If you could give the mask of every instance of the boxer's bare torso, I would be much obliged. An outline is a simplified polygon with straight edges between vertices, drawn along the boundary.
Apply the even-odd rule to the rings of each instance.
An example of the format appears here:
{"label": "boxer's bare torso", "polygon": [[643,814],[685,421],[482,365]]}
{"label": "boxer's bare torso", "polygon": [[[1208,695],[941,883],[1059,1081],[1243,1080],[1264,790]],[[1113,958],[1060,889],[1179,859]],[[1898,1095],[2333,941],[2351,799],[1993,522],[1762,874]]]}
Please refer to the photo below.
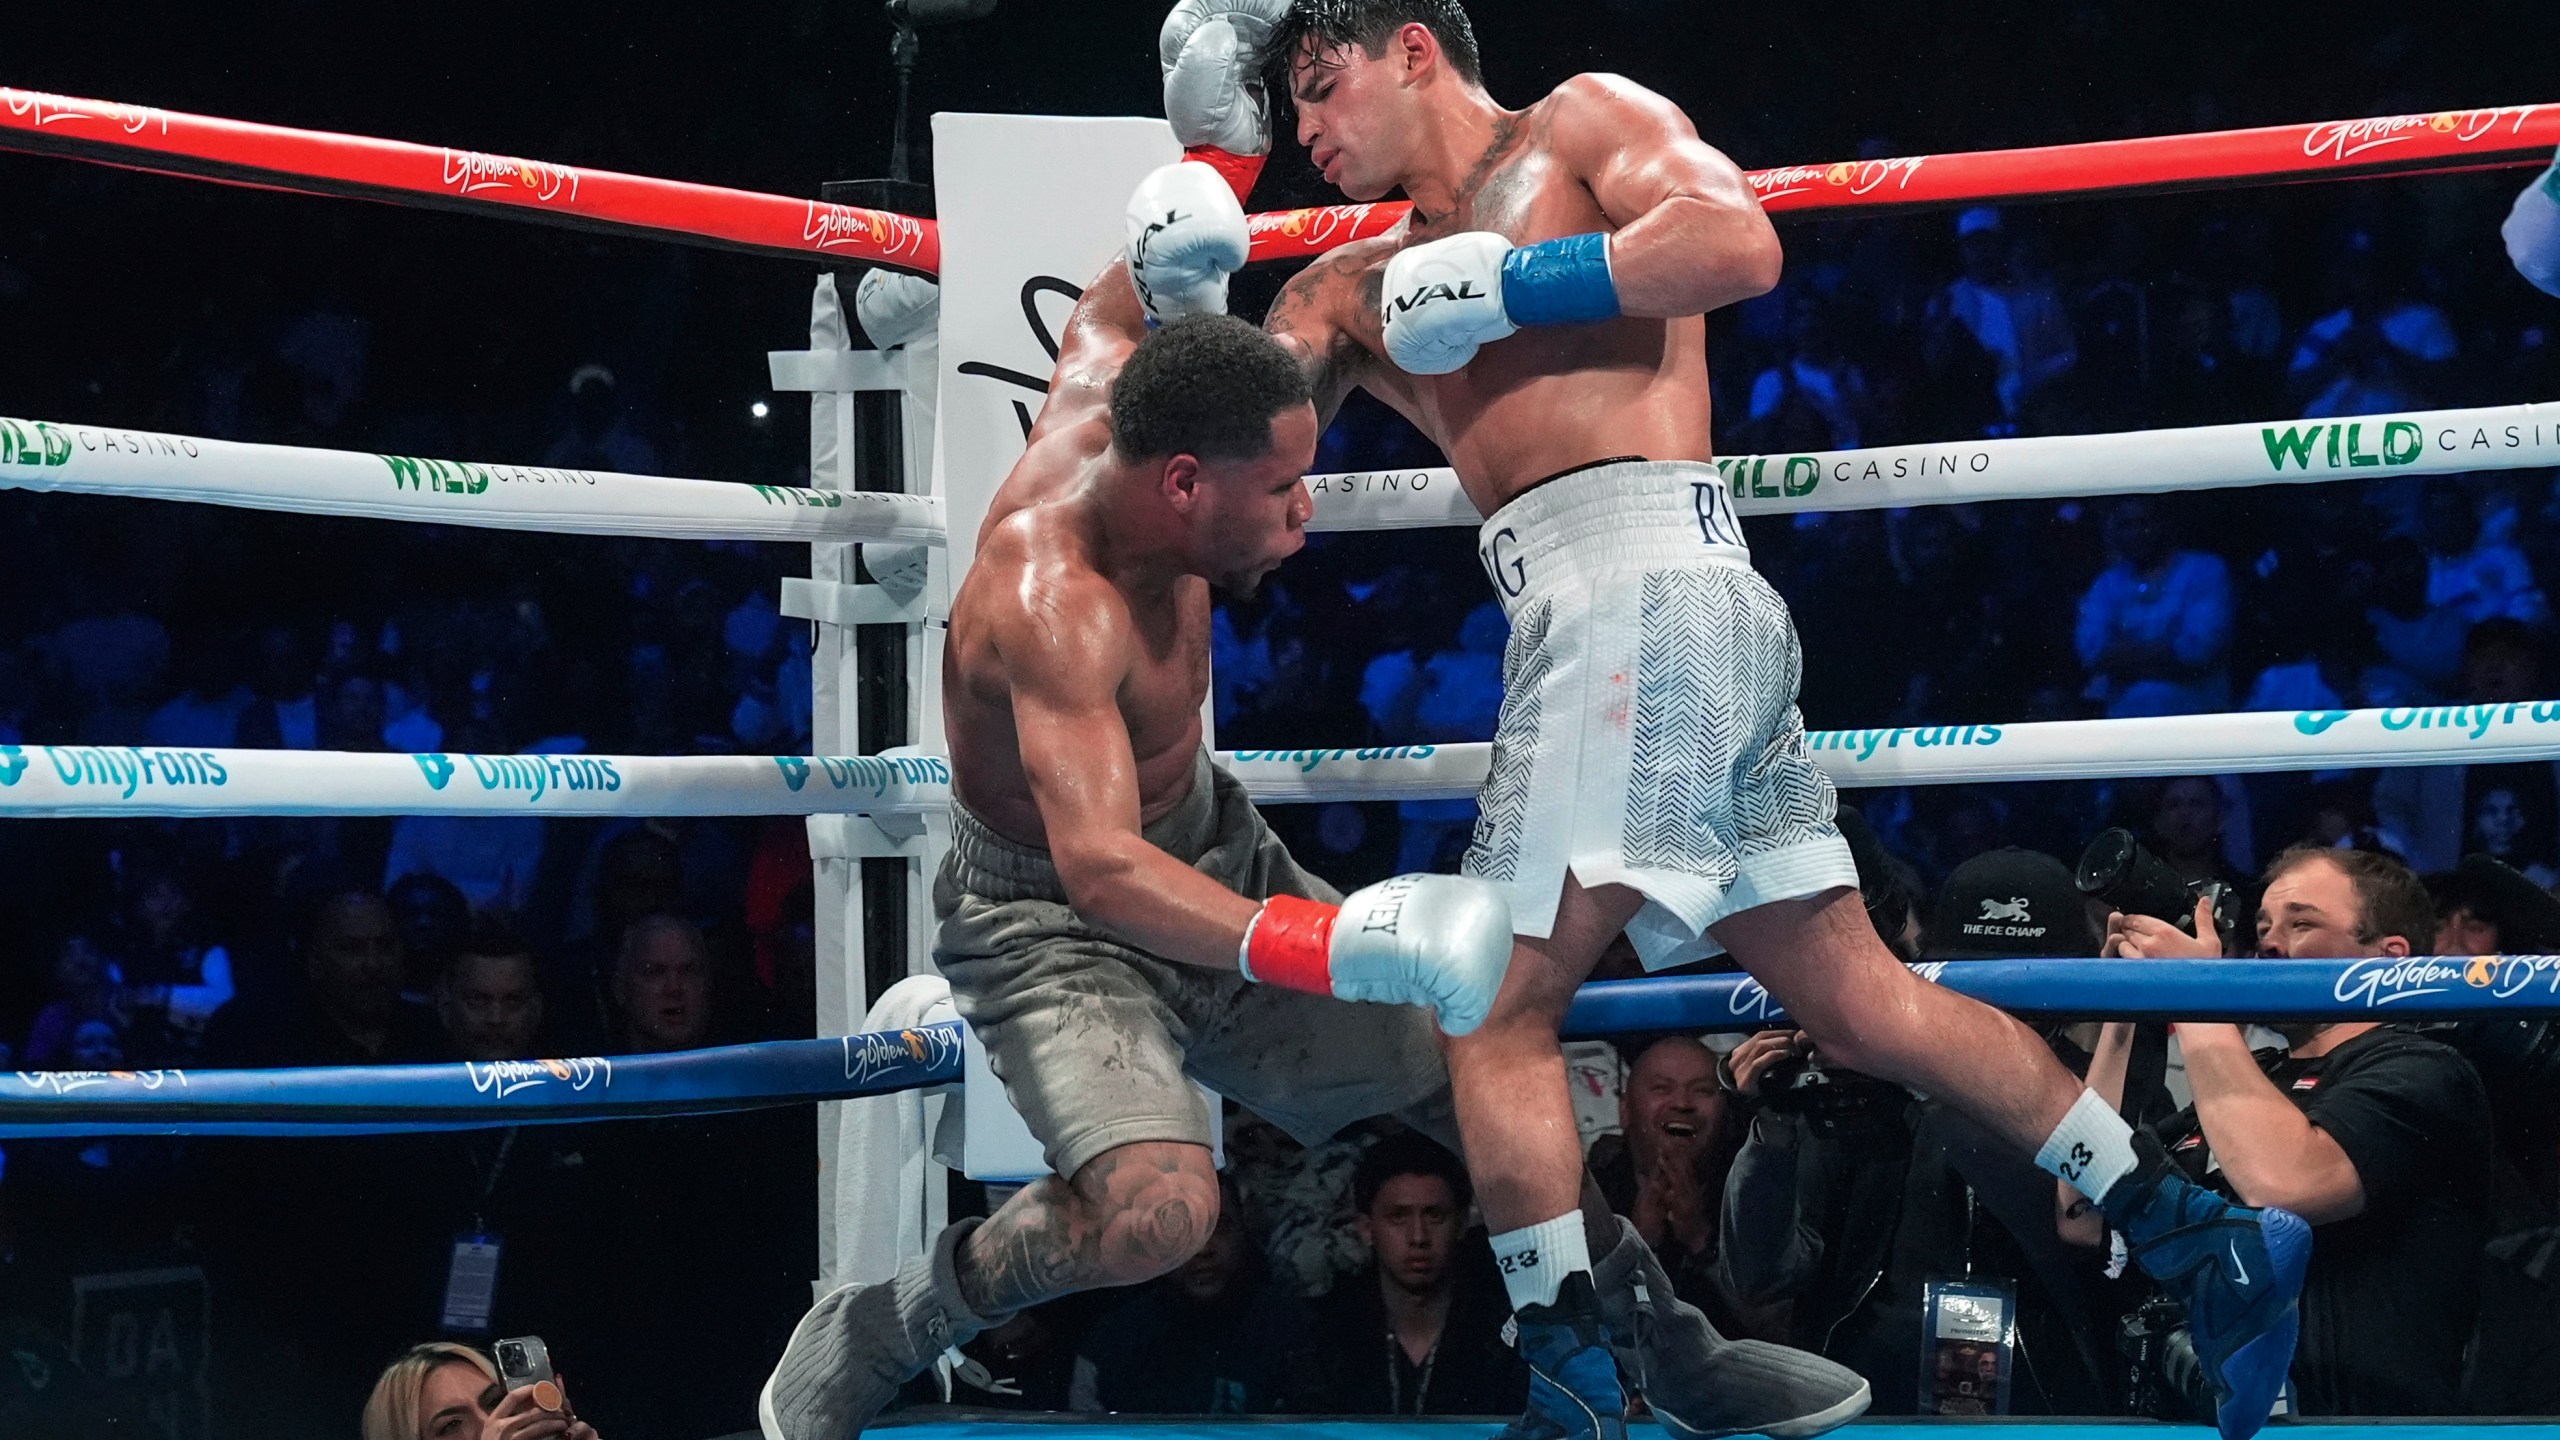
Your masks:
{"label": "boxer's bare torso", "polygon": [[1408,418],[1446,454],[1473,502],[1487,515],[1542,477],[1595,461],[1630,455],[1659,460],[1711,459],[1711,412],[1702,315],[1539,328],[1487,345],[1461,371],[1441,376],[1406,375],[1385,358],[1380,305],[1383,267],[1402,247],[1468,231],[1498,231],[1517,245],[1592,231],[1616,231],[1650,212],[1692,156],[1647,154],[1644,120],[1655,130],[1689,128],[1667,102],[1615,77],[1575,77],[1539,102],[1496,119],[1491,145],[1457,184],[1449,207],[1428,213],[1418,204],[1410,221],[1387,235],[1341,247],[1314,261],[1287,286],[1266,317],[1267,329],[1305,348],[1318,379],[1318,404],[1327,414],[1352,387],[1365,388]]}
{"label": "boxer's bare torso", "polygon": [[1122,267],[1115,264],[1090,289],[1069,324],[1052,387],[1022,456],[998,491],[981,528],[977,553],[952,603],[943,667],[946,727],[957,798],[996,832],[1028,844],[1048,843],[1015,713],[1015,685],[1025,667],[1065,667],[1116,677],[1115,695],[1134,767],[1142,824],[1171,811],[1189,791],[1210,675],[1209,582],[1193,575],[1150,585],[1112,574],[1090,482],[1112,444],[1107,408],[1111,380],[1143,332],[1143,316]]}

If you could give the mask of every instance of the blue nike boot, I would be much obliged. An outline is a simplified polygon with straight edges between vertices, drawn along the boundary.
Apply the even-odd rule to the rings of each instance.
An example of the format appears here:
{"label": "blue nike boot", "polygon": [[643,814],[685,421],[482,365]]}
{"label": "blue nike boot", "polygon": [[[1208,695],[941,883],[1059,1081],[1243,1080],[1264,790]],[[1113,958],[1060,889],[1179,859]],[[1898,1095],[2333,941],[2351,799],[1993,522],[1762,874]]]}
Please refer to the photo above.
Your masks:
{"label": "blue nike boot", "polygon": [[2132,1258],[2187,1306],[2196,1352],[2217,1400],[2216,1421],[2223,1440],[2247,1440],[2263,1426],[2286,1382],[2300,1329],[2298,1304],[2312,1247],[2311,1227],[2299,1217],[2278,1208],[2244,1208],[2188,1180],[2149,1130],[2135,1130],[2136,1166],[2102,1197],[2099,1208],[2128,1241]]}
{"label": "blue nike boot", "polygon": [[1515,1314],[1516,1348],[1532,1372],[1526,1413],[1503,1431],[1497,1440],[1626,1440],[1626,1397],[1591,1273],[1581,1270],[1565,1276],[1554,1304],[1522,1306]]}

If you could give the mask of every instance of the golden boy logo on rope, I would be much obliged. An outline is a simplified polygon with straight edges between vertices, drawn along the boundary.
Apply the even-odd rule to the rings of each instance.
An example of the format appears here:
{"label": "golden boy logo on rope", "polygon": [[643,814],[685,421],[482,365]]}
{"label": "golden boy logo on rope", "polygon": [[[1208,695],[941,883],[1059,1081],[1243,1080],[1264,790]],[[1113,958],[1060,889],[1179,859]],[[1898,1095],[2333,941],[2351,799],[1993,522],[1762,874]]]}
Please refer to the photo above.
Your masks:
{"label": "golden boy logo on rope", "polygon": [[2466,978],[2466,966],[2437,958],[2380,956],[2356,959],[2343,966],[2333,987],[2333,998],[2343,1003],[2360,1003],[2369,1009],[2377,1009],[2411,999],[2447,993]]}
{"label": "golden boy logo on rope", "polygon": [[609,1088],[611,1081],[611,1062],[601,1057],[522,1061],[464,1062],[466,1077],[476,1092],[494,1099],[504,1099],[519,1092],[556,1083],[566,1084],[574,1094],[593,1088]]}
{"label": "golden boy logo on rope", "polygon": [[504,189],[522,189],[540,204],[562,199],[575,202],[581,176],[576,170],[546,162],[449,149],[442,152],[442,182],[462,195]]}
{"label": "golden boy logo on rope", "polygon": [[922,222],[913,217],[811,200],[805,214],[802,239],[821,250],[866,245],[884,257],[922,252],[925,234]]}
{"label": "golden boy logo on rope", "polygon": [[45,93],[0,89],[0,98],[11,117],[30,118],[39,128],[66,122],[100,121],[109,124],[129,135],[142,132],[156,122],[162,134],[168,133],[168,113],[153,108],[112,103],[81,101]]}

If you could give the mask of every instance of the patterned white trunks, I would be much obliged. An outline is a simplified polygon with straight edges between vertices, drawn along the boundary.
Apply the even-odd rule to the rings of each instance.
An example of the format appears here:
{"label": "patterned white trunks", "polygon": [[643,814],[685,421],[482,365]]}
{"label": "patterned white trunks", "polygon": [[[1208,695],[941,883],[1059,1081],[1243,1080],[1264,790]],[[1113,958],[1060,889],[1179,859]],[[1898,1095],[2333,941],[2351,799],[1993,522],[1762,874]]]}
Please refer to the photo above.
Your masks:
{"label": "patterned white trunks", "polygon": [[1551,934],[1567,871],[1589,886],[1627,884],[1648,900],[1627,931],[1649,970],[1720,953],[1706,927],[1744,909],[1858,883],[1836,823],[1833,785],[1809,757],[1796,701],[1802,659],[1786,603],[1755,573],[1720,473],[1708,463],[1627,460],[1572,471],[1527,490],[1482,524],[1478,553],[1514,626],[1504,660],[1505,693],[1475,834],[1462,871],[1504,887],[1519,935]]}

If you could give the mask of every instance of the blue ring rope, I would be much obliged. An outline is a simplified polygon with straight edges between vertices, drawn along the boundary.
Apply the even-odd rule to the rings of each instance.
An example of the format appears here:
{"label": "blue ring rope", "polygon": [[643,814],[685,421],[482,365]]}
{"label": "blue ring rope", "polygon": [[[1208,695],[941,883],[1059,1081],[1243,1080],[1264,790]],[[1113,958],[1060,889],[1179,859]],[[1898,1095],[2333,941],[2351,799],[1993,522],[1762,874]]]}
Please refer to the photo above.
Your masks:
{"label": "blue ring rope", "polygon": [[[226,1071],[20,1072],[0,1076],[0,1139],[130,1134],[335,1135],[466,1129],[720,1112],[885,1094],[960,1081],[964,1027],[944,1022],[897,1031],[646,1055],[496,1063]],[[2293,1018],[2517,1018],[2560,1011],[2560,955],[2336,960],[2032,960],[1933,962],[1916,968],[1929,979],[2014,1013],[2047,1018],[2207,1018],[2247,1022]],[[1665,1030],[1698,1032],[1751,1030],[1788,1022],[1784,1010],[1748,976],[1728,974],[1597,983],[1583,988],[1564,1027],[1572,1037]]]}
{"label": "blue ring rope", "polygon": [[963,1026],[951,1020],[892,1032],[721,1047],[679,1053],[512,1062],[216,1071],[28,1072],[0,1075],[0,1139],[139,1134],[314,1136],[466,1129],[719,1112],[884,1094],[957,1082],[962,1076]]}
{"label": "blue ring rope", "polygon": [[[1930,980],[2014,1014],[2050,1019],[2205,1019],[2253,1022],[2285,1019],[2518,1018],[2560,1010],[2560,956],[2533,956],[2176,960],[2052,959],[1928,962],[1913,968]],[[1579,992],[1563,1027],[1569,1037],[1652,1030],[1741,1031],[1788,1023],[1785,1011],[1756,981],[1739,974],[1591,983]]]}

